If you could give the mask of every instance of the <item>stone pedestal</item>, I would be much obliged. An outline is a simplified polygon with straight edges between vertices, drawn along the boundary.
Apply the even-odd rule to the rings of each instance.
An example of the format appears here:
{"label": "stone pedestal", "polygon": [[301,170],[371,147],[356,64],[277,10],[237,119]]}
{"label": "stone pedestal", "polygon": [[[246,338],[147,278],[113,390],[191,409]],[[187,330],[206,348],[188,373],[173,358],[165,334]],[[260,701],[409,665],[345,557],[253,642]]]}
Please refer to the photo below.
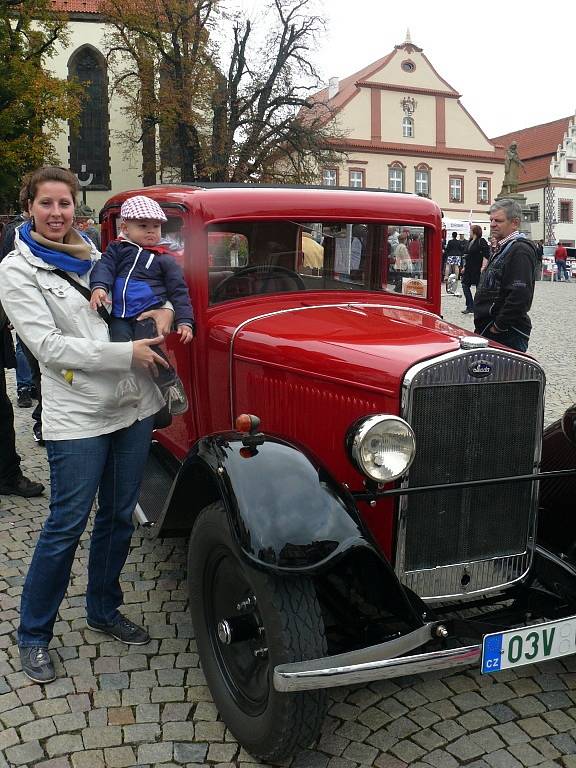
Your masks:
{"label": "stone pedestal", "polygon": [[531,215],[530,210],[527,204],[527,199],[522,193],[513,193],[505,194],[501,192],[496,198],[495,202],[501,199],[511,199],[517,202],[520,206],[522,210],[522,218],[520,224],[519,230],[529,238],[531,238]]}

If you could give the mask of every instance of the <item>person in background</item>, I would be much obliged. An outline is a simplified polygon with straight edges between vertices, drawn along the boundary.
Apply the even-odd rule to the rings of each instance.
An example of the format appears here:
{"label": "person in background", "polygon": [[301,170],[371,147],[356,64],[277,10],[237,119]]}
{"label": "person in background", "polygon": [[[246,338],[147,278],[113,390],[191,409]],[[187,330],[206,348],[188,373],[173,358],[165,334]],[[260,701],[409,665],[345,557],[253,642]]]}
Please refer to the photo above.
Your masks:
{"label": "person in background", "polygon": [[447,242],[444,254],[445,266],[444,279],[447,280],[450,274],[455,273],[458,280],[461,265],[462,251],[460,243],[456,232],[452,232],[451,239]]}
{"label": "person in background", "polygon": [[15,495],[23,497],[34,497],[43,494],[44,487],[41,483],[35,482],[24,476],[20,468],[20,457],[17,452],[14,425],[14,414],[12,404],[7,393],[5,372],[6,368],[15,368],[16,362],[11,332],[8,319],[2,307],[0,305],[0,495]]}
{"label": "person in background", "polygon": [[[16,233],[15,248],[0,265],[0,300],[15,329],[40,363],[43,381],[43,430],[50,468],[51,494],[50,511],[39,536],[22,591],[18,643],[22,671],[35,682],[45,683],[55,679],[55,669],[48,651],[58,610],[68,586],[76,548],[87,523],[97,493],[99,498],[91,537],[86,595],[87,627],[125,643],[139,645],[149,642],[149,633],[119,612],[123,599],[119,578],[128,554],[133,528],[132,519],[148,454],[155,414],[163,407],[163,399],[150,374],[165,362],[151,347],[164,337],[119,343],[109,341],[107,322],[89,307],[89,273],[100,257],[92,242],[73,229],[75,197],[79,188],[77,177],[65,168],[45,166],[29,174],[22,183],[30,218]],[[130,407],[119,406],[115,394],[119,379],[132,369],[135,373],[142,397]],[[172,325],[172,310],[162,307],[147,314],[154,319],[162,333]]]}
{"label": "person in background", "polygon": [[558,242],[554,255],[557,271],[556,280],[570,282],[570,275],[569,275],[566,262],[567,258],[567,250],[565,246]]}
{"label": "person in background", "polygon": [[541,280],[542,278],[544,247],[543,240],[539,240],[536,245],[537,247],[537,265],[536,280]]}
{"label": "person in background", "polygon": [[474,319],[476,332],[480,335],[522,352],[527,351],[531,328],[531,322],[528,314],[533,300],[536,257],[536,245],[519,231],[522,212],[520,205],[514,199],[502,198],[490,207],[490,230],[498,245],[481,276],[474,300]]}
{"label": "person in background", "polygon": [[490,252],[488,244],[482,235],[482,229],[478,224],[471,227],[471,238],[468,244],[465,257],[465,264],[461,271],[462,281],[462,286],[466,304],[465,308],[461,313],[466,314],[473,313],[474,306],[474,302],[471,290],[471,286],[478,286],[483,264],[488,262]]}
{"label": "person in background", "polygon": [[97,250],[100,250],[101,244],[100,232],[95,225],[94,219],[90,218],[85,218],[77,218],[76,223],[77,230],[84,232],[93,242]]}
{"label": "person in background", "polygon": [[[38,400],[32,413],[34,441],[43,446],[41,422],[42,405],[41,396],[41,378],[38,364],[31,352],[16,335],[16,373],[18,400],[18,407],[32,407],[32,399]],[[22,212],[9,223],[3,232],[2,245],[0,255],[0,263],[6,255],[14,249],[15,235],[16,231],[28,218],[27,201],[20,198],[19,202]]]}

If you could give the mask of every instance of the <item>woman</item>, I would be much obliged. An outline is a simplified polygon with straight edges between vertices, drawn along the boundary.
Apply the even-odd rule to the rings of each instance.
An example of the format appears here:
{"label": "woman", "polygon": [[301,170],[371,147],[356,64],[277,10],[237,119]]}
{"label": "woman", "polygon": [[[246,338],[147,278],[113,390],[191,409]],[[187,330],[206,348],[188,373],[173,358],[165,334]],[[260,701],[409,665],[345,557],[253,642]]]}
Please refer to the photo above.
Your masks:
{"label": "woman", "polygon": [[462,313],[465,314],[473,313],[474,306],[474,302],[471,290],[472,285],[477,286],[479,281],[481,272],[486,266],[490,253],[490,249],[487,242],[482,235],[482,229],[478,224],[471,227],[471,238],[468,245],[465,257],[465,265],[461,272],[462,278],[462,287],[466,302],[466,306]]}
{"label": "woman", "polygon": [[[150,347],[163,341],[163,337],[111,344],[106,325],[74,283],[87,287],[89,272],[99,255],[92,243],[72,228],[78,183],[75,175],[65,169],[49,166],[38,169],[25,180],[23,192],[28,203],[29,221],[17,232],[14,250],[0,264],[0,299],[17,332],[38,360],[42,373],[43,403],[43,431],[50,467],[51,489],[50,512],[39,537],[22,593],[18,642],[23,672],[35,682],[44,683],[54,679],[55,672],[48,650],[58,609],[66,591],[77,544],[83,532],[97,491],[98,503],[91,540],[86,601],[88,627],[130,644],[148,643],[148,632],[129,621],[117,611],[123,600],[119,577],[127,556],[133,530],[132,517],[147,456],[154,416],[164,403],[149,374],[165,362]],[[118,405],[115,392],[119,380],[132,368],[136,374],[142,394],[140,402],[124,408]],[[162,330],[170,326],[171,312],[162,308],[153,314]]]}

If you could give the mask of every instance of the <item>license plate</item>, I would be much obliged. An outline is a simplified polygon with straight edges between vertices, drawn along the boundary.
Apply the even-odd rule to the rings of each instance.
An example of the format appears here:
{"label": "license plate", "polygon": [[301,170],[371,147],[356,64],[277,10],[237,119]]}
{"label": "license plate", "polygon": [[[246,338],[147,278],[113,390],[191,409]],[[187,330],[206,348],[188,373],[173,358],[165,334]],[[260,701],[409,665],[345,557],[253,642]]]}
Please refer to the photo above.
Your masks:
{"label": "license plate", "polygon": [[503,632],[486,635],[483,639],[481,673],[486,674],[493,673],[501,670],[522,666],[576,653],[576,616],[560,620],[543,623],[519,629],[508,630]]}

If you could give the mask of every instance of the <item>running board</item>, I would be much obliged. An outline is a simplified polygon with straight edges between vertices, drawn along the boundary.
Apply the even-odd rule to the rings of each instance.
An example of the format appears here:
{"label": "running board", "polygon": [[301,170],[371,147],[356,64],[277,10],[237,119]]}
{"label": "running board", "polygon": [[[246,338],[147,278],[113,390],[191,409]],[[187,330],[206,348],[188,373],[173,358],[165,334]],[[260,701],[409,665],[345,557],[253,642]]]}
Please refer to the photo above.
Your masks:
{"label": "running board", "polygon": [[152,533],[151,529],[161,526],[169,502],[176,473],[167,461],[162,448],[157,442],[153,442],[149,454],[144,473],[138,501],[134,513],[135,520],[138,525]]}

